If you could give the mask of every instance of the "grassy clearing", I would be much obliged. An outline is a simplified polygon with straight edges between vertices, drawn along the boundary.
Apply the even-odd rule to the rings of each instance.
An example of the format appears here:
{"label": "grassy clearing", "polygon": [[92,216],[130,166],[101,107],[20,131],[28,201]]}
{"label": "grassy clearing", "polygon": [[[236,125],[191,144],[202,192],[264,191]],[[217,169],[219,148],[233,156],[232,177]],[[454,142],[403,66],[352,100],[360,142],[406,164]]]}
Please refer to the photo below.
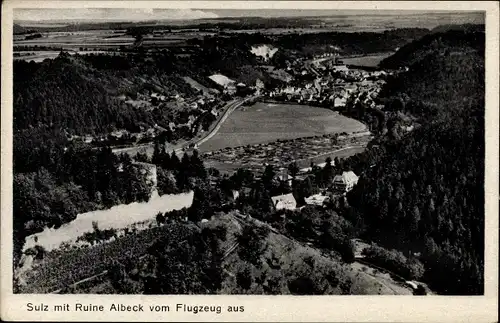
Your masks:
{"label": "grassy clearing", "polygon": [[365,125],[358,121],[335,113],[331,110],[302,105],[278,104],[258,103],[252,106],[240,109],[232,113],[224,123],[216,135],[199,147],[201,152],[221,149],[227,147],[233,147],[271,142],[280,139],[289,139],[333,133],[362,131],[366,129]]}

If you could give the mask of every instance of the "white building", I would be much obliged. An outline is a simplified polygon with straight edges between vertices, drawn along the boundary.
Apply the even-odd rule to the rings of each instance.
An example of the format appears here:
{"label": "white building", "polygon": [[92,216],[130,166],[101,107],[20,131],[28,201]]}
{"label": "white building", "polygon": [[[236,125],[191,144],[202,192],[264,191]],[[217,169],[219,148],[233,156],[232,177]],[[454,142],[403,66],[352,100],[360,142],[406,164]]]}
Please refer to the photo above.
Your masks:
{"label": "white building", "polygon": [[289,194],[282,195],[271,197],[272,202],[275,209],[278,210],[284,209],[289,210],[295,210],[297,205],[296,201],[293,195],[294,194],[289,193]]}
{"label": "white building", "polygon": [[334,100],[334,107],[341,107],[345,106],[347,101],[346,98],[342,97],[336,97]]}
{"label": "white building", "polygon": [[305,203],[309,205],[313,205],[322,206],[324,205],[324,203],[329,201],[329,196],[328,196],[321,194],[316,194],[305,198]]}
{"label": "white building", "polygon": [[354,172],[350,171],[346,172],[343,172],[342,175],[336,175],[333,182],[333,188],[338,191],[345,192],[349,192],[358,182],[359,178]]}

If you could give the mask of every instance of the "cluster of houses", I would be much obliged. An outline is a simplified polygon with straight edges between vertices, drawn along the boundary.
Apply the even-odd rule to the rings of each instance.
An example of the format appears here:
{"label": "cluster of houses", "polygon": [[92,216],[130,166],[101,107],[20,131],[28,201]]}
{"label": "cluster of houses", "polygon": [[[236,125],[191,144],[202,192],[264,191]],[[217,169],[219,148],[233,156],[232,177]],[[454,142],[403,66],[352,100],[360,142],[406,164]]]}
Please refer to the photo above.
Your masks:
{"label": "cluster of houses", "polygon": [[94,136],[84,136],[68,135],[68,140],[82,141],[86,143],[107,143],[112,146],[123,144],[131,144],[151,141],[162,132],[168,129],[173,132],[181,128],[185,128],[194,133],[200,131],[201,125],[197,123],[198,117],[207,112],[215,116],[219,115],[219,108],[221,101],[211,92],[201,91],[194,96],[188,97],[178,93],[167,95],[150,90],[144,90],[133,99],[129,98],[124,95],[120,97],[124,102],[138,108],[149,110],[156,108],[163,109],[170,111],[181,111],[173,121],[163,127],[156,124],[149,127],[138,125],[139,132],[132,132],[122,129],[114,131],[106,135]]}
{"label": "cluster of houses", "polygon": [[[269,91],[268,96],[273,99],[290,101],[299,103],[312,104],[322,104],[327,103],[331,105],[335,108],[340,108],[344,107],[349,99],[356,100],[361,100],[370,106],[375,106],[375,99],[379,93],[387,75],[386,71],[365,71],[354,69],[350,69],[345,65],[333,65],[330,67],[321,66],[324,71],[315,76],[314,80],[306,82],[300,85],[289,85]],[[302,73],[308,73],[305,69]]]}
{"label": "cluster of houses", "polygon": [[[329,189],[317,194],[315,194],[305,198],[306,205],[323,206],[330,201],[331,198],[335,196],[342,196],[353,189],[358,182],[359,178],[353,171],[348,171],[335,176]],[[275,210],[297,210],[297,202],[293,194],[290,193],[286,194],[270,197]],[[288,177],[280,180],[290,180]]]}

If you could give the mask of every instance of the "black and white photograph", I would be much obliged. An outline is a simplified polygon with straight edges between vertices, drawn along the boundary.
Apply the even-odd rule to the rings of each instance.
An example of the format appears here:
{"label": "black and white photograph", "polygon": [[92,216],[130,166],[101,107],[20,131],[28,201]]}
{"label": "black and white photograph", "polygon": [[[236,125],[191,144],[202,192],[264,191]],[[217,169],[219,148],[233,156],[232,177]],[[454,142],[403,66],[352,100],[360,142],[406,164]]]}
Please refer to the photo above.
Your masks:
{"label": "black and white photograph", "polygon": [[12,218],[12,290],[13,294],[155,295],[352,295],[460,296],[485,295],[485,43],[486,11],[476,10],[256,9],[250,5],[238,9],[176,8],[116,8],[14,8],[12,15],[12,213],[1,215]]}

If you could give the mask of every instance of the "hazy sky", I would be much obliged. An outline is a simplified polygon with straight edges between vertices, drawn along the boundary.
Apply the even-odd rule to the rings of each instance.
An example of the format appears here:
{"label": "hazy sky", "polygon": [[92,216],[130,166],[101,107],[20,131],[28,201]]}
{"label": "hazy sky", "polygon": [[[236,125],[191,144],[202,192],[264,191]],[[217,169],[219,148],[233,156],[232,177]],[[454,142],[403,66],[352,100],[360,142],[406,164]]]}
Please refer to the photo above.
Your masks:
{"label": "hazy sky", "polygon": [[[70,9],[14,9],[14,20],[50,21],[55,20],[116,20],[127,21],[150,20],[176,20],[227,17],[242,17],[249,16],[272,17],[324,16],[353,15],[406,15],[428,13],[423,11],[404,11],[399,10],[395,11],[357,10],[299,10],[277,9],[244,10],[238,9],[216,9],[218,10],[206,9],[201,10],[195,9],[145,9],[93,8],[89,9],[79,8],[77,9],[74,8]],[[441,13],[444,11],[433,11],[433,13]]]}

